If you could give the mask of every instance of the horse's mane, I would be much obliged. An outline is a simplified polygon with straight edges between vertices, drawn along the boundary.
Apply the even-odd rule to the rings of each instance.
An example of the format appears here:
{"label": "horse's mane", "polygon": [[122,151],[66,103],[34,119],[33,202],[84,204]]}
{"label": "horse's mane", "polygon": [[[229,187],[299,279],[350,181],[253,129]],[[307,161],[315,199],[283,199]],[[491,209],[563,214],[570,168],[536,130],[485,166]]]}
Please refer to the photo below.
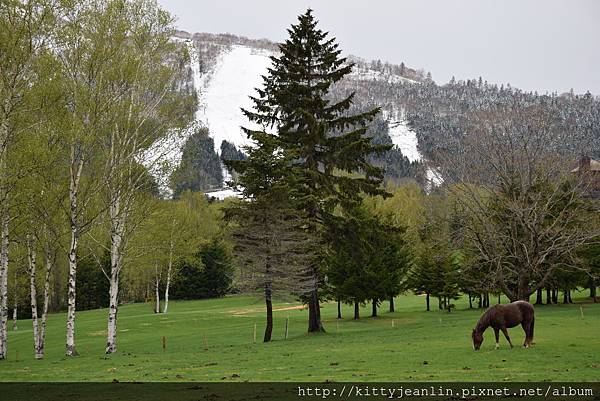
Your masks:
{"label": "horse's mane", "polygon": [[483,330],[488,327],[490,326],[491,314],[491,312],[493,308],[490,308],[481,316],[476,325],[476,329]]}

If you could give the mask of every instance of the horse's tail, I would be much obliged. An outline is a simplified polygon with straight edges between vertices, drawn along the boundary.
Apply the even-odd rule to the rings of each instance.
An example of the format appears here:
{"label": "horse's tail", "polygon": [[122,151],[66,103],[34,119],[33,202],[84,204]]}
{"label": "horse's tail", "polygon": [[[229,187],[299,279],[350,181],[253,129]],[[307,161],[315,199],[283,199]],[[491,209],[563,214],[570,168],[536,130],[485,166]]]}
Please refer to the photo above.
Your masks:
{"label": "horse's tail", "polygon": [[534,333],[535,317],[533,314],[531,322],[529,335],[530,341],[532,343],[533,343],[534,335]]}

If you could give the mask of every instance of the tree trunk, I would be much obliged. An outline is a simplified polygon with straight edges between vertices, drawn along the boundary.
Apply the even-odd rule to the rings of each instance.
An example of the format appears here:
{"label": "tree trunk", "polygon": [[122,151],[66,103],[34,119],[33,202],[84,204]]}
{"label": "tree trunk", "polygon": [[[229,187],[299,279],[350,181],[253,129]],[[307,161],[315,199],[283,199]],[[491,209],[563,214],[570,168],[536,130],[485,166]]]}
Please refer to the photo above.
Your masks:
{"label": "tree trunk", "polygon": [[472,309],[473,307],[472,301],[472,297],[471,294],[468,294],[469,304],[469,308]]}
{"label": "tree trunk", "polygon": [[18,285],[17,269],[14,269],[14,283],[13,310],[13,322],[12,327],[13,331],[17,331],[18,329],[18,293],[17,289]]}
{"label": "tree trunk", "polygon": [[342,317],[341,302],[338,298],[337,303],[337,317],[338,319],[342,319]]}
{"label": "tree trunk", "polygon": [[2,211],[1,222],[0,255],[0,360],[6,359],[7,355],[7,332],[8,310],[8,273],[9,251],[9,217],[8,212],[5,207]]}
{"label": "tree trunk", "polygon": [[360,318],[360,309],[359,304],[358,302],[354,302],[354,320],[359,320]]}
{"label": "tree trunk", "polygon": [[18,305],[15,305],[13,309],[13,326],[12,324],[13,331],[17,331],[18,329],[18,309],[17,311]]}
{"label": "tree trunk", "polygon": [[541,288],[536,291],[536,300],[535,304],[538,305],[544,304],[543,303],[543,293]]}
{"label": "tree trunk", "polygon": [[308,304],[309,308],[309,323],[308,332],[325,332],[325,331],[322,325],[320,314],[320,308],[318,294],[318,289],[315,289],[311,291]]}
{"label": "tree trunk", "polygon": [[106,354],[115,353],[117,348],[116,347],[117,324],[118,304],[118,293],[119,279],[117,274],[112,273],[110,277],[109,302],[108,324],[107,333],[107,337]]}
{"label": "tree trunk", "polygon": [[395,312],[394,298],[395,297],[391,296],[389,302],[389,312]]}
{"label": "tree trunk", "polygon": [[571,295],[571,290],[569,290],[568,293],[568,300],[571,305],[573,302]]}
{"label": "tree trunk", "polygon": [[478,297],[478,307],[480,310],[483,306],[483,298],[482,294],[479,294]]}
{"label": "tree trunk", "polygon": [[552,300],[553,304],[558,304],[558,289],[553,289],[552,292]]}
{"label": "tree trunk", "polygon": [[116,352],[118,306],[119,278],[123,262],[123,254],[125,223],[125,210],[122,209],[121,198],[117,193],[114,200],[109,207],[109,212],[111,228],[111,264],[109,298],[109,307],[108,320],[106,354],[108,354]]}
{"label": "tree trunk", "polygon": [[377,317],[377,306],[378,300],[377,298],[373,298],[372,301],[372,313],[371,317]]}
{"label": "tree trunk", "polygon": [[164,299],[165,299],[163,313],[166,314],[168,310],[169,300],[169,291],[172,273],[172,268],[173,264],[172,259],[172,252],[171,250],[169,257],[166,283]]}
{"label": "tree trunk", "polygon": [[36,274],[36,256],[35,243],[32,243],[31,236],[27,234],[27,247],[29,267],[30,289],[30,300],[32,319],[33,337],[34,351],[35,359],[40,359],[44,356],[39,354],[40,347],[38,311],[37,304]]}
{"label": "tree trunk", "polygon": [[175,223],[177,222],[173,218],[171,229],[170,241],[169,246],[169,253],[168,264],[166,284],[165,291],[165,304],[163,312],[166,314],[168,310],[169,296],[169,291],[172,273],[173,262],[174,244],[174,238],[173,240],[174,235]]}
{"label": "tree trunk", "polygon": [[155,262],[155,309],[154,313],[160,313],[160,304],[159,285],[159,278],[157,262]]}
{"label": "tree trunk", "polygon": [[546,288],[546,304],[548,305],[552,304],[552,297],[550,288]]}
{"label": "tree trunk", "polygon": [[70,218],[71,240],[68,254],[69,266],[67,305],[67,322],[66,345],[66,356],[78,356],[75,345],[75,325],[76,303],[76,283],[77,261],[77,253],[79,234],[79,228],[78,215],[79,211],[78,204],[78,197],[79,185],[83,167],[83,160],[78,160],[76,154],[75,146],[71,147],[71,155],[70,184],[69,194],[70,202]]}
{"label": "tree trunk", "polygon": [[567,304],[569,303],[568,298],[568,290],[563,290],[563,304]]}
{"label": "tree trunk", "polygon": [[158,277],[155,277],[155,313],[160,313],[160,304],[159,285],[159,281]]}
{"label": "tree trunk", "polygon": [[265,293],[266,315],[266,326],[265,331],[264,338],[263,342],[270,342],[272,337],[273,325],[273,318],[272,295],[270,281],[265,284]]}
{"label": "tree trunk", "polygon": [[594,303],[596,303],[598,302],[597,291],[596,283],[594,279],[590,279],[590,288],[589,286],[590,294],[590,298],[592,298]]}
{"label": "tree trunk", "polygon": [[426,296],[426,311],[430,311],[430,295],[427,291]]}
{"label": "tree trunk", "polygon": [[51,275],[54,265],[56,254],[52,256],[46,243],[45,255],[46,267],[46,271],[44,283],[43,304],[42,309],[41,326],[39,338],[39,354],[43,359],[45,352],[45,340],[46,334],[47,316],[49,307],[50,299],[50,281]]}
{"label": "tree trunk", "polygon": [[77,235],[77,228],[72,225],[72,231],[71,246],[69,252],[69,269],[67,306],[67,328],[66,351],[66,356],[77,356],[78,354],[75,347],[75,323],[76,301],[76,289],[77,253],[77,244],[78,240]]}

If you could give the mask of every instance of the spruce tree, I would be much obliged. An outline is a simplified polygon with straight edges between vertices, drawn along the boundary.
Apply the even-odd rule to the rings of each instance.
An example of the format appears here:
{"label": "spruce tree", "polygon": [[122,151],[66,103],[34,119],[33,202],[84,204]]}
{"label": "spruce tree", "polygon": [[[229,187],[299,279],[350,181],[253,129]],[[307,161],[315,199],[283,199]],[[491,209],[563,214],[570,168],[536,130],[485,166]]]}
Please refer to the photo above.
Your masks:
{"label": "spruce tree", "polygon": [[231,202],[225,209],[225,218],[233,224],[232,237],[234,241],[234,253],[240,267],[240,290],[253,292],[259,291],[263,294],[266,308],[266,321],[264,342],[271,341],[273,329],[273,309],[272,300],[275,295],[282,297],[292,295],[299,296],[314,291],[316,283],[311,279],[306,267],[314,256],[314,245],[302,212],[294,209],[290,202],[288,179],[290,162],[284,153],[278,151],[278,136],[265,132],[247,130],[247,134],[255,141],[256,146],[246,148],[247,158],[225,160],[226,165],[237,173],[237,182],[244,195],[245,201]]}
{"label": "spruce tree", "polygon": [[[354,97],[353,93],[338,102],[330,102],[327,97],[331,87],[352,71],[353,65],[343,58],[334,37],[328,39],[328,33],[317,28],[317,23],[310,9],[300,17],[297,24],[288,29],[289,38],[279,46],[280,55],[271,57],[273,64],[264,78],[264,87],[257,90],[259,96],[253,97],[254,110],[242,110],[248,119],[264,128],[262,132],[245,129],[246,133],[259,144],[268,131],[276,133],[272,139],[288,161],[286,179],[290,196],[295,208],[306,214],[308,231],[319,236],[325,219],[325,215],[331,213],[336,204],[358,202],[360,193],[381,194],[380,184],[383,178],[383,170],[370,164],[369,156],[382,153],[390,149],[390,145],[374,145],[366,134],[367,125],[379,111],[378,108],[354,115],[349,112]],[[318,287],[304,298],[309,307],[309,332],[324,331],[320,317]],[[316,257],[310,265],[312,279],[317,285],[320,281],[321,262]]]}

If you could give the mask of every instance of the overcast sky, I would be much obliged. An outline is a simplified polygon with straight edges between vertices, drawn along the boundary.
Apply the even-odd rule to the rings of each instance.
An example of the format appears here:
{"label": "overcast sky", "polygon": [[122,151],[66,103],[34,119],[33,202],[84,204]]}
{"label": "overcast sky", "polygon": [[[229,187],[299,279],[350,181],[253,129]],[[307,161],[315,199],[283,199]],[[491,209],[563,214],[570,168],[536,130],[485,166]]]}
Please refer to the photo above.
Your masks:
{"label": "overcast sky", "polygon": [[192,32],[231,33],[256,38],[266,38],[276,41],[283,41],[287,36],[286,28],[309,7],[313,8],[322,29],[330,31],[337,38],[344,52],[368,59],[378,59],[398,64],[403,61],[410,67],[421,68],[431,72],[437,83],[446,83],[453,75],[458,79],[482,77],[490,82],[505,83],[528,90],[565,92],[572,88],[580,94],[588,90],[600,96],[600,1],[592,0],[299,0],[158,0],[164,7],[176,15],[178,28]]}

